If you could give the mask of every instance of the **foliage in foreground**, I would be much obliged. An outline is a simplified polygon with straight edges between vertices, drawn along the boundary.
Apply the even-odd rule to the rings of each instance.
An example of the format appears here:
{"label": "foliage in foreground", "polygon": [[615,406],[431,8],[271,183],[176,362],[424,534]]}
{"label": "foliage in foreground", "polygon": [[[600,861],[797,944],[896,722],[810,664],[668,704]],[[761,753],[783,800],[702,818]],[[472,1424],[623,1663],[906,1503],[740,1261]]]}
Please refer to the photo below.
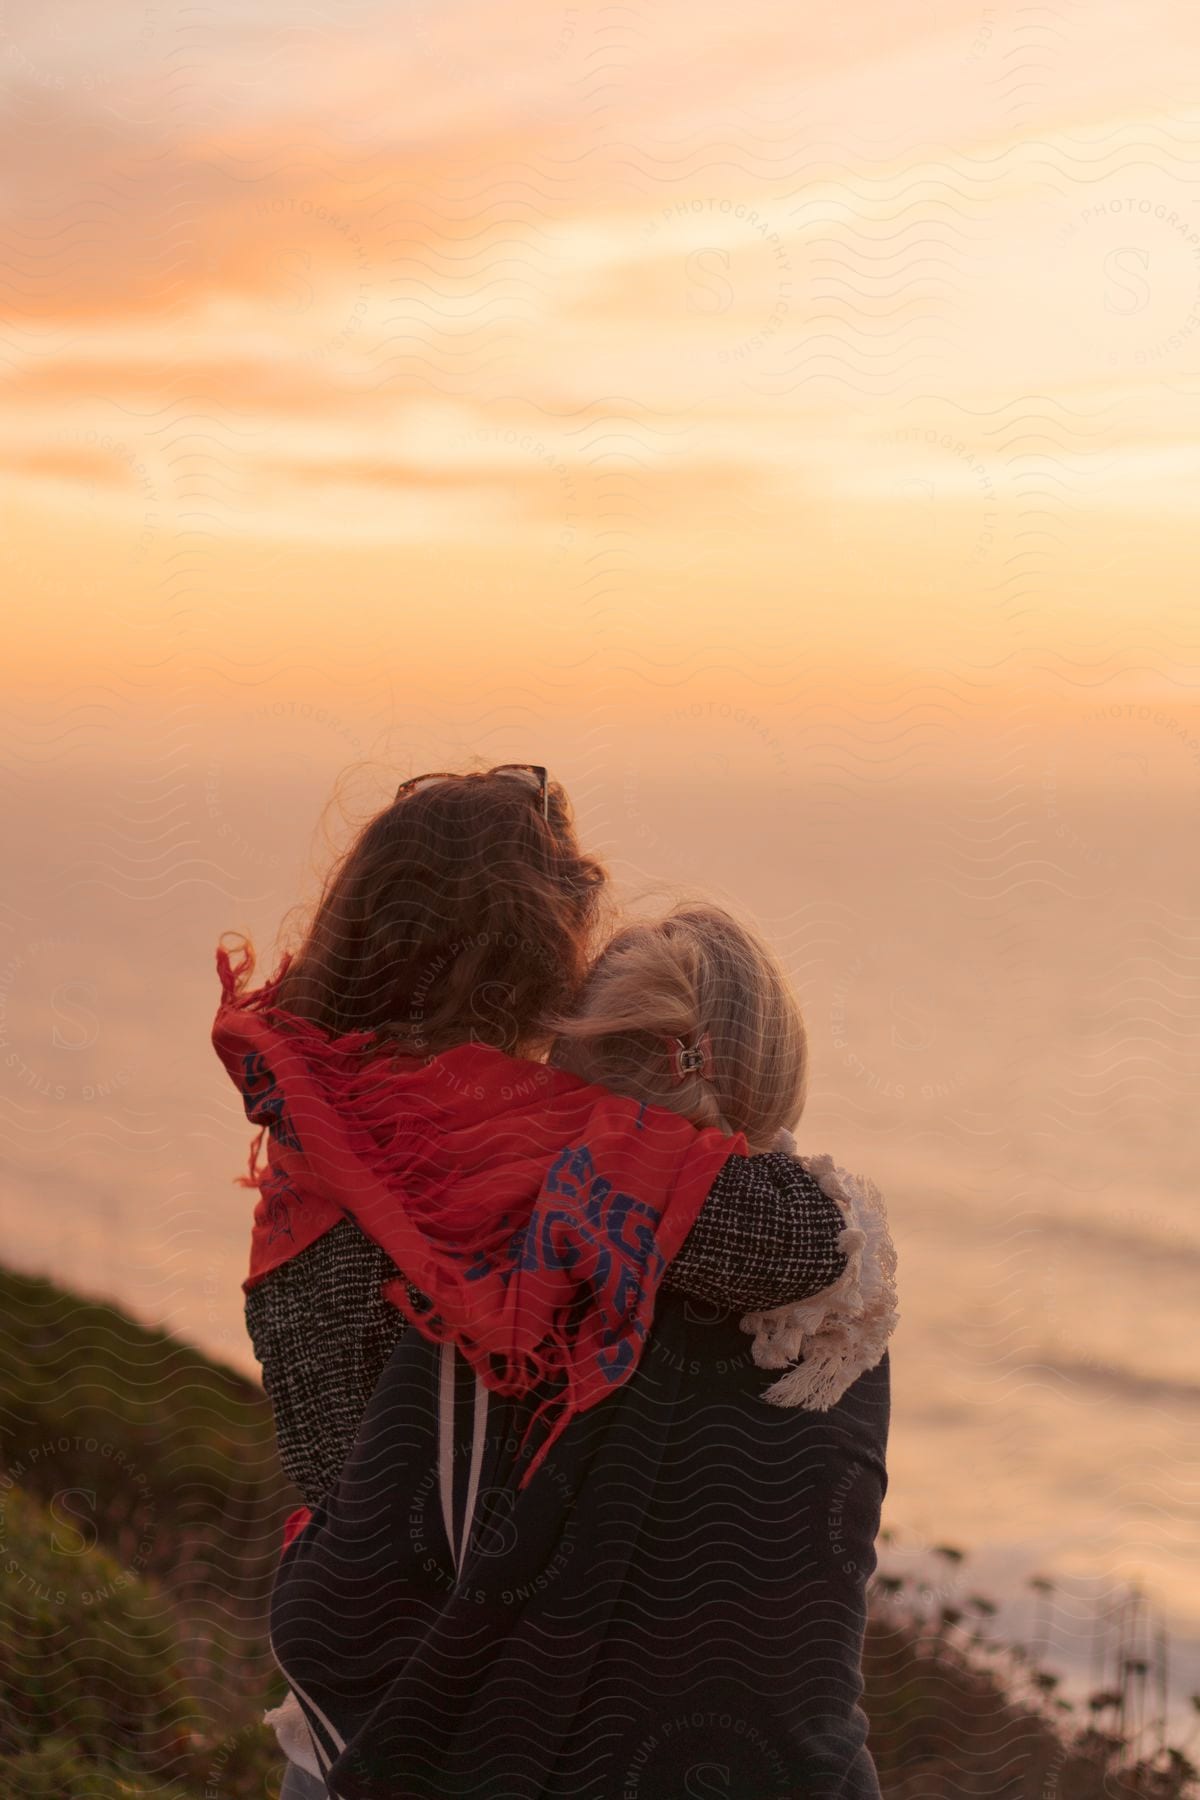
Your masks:
{"label": "foliage in foreground", "polygon": [[1162,1717],[1138,1724],[1147,1664],[1120,1656],[1116,1685],[1098,1691],[1080,1706],[1060,1696],[1058,1676],[1042,1667],[1022,1647],[987,1641],[984,1627],[997,1608],[986,1596],[972,1596],[964,1607],[929,1605],[900,1579],[884,1577],[876,1582],[864,1652],[865,1706],[871,1721],[870,1741],[886,1800],[1183,1800],[1196,1794],[1197,1770],[1182,1749],[1166,1744]]}

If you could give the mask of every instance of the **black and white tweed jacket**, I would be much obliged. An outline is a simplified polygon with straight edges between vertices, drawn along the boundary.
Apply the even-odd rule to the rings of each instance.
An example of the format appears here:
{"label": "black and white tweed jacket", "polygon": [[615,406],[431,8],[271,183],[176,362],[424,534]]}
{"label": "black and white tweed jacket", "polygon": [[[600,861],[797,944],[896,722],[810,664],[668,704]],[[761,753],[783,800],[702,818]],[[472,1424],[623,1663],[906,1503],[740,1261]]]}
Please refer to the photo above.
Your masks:
{"label": "black and white tweed jacket", "polygon": [[[380,1283],[400,1273],[389,1257],[347,1219],[301,1253],[272,1272],[246,1295],[246,1323],[273,1408],[282,1465],[310,1508],[319,1506],[336,1482],[354,1442],[366,1405],[407,1323],[397,1308],[381,1297]],[[700,1301],[713,1318],[804,1301],[839,1282],[850,1259],[840,1246],[848,1216],[823,1182],[794,1155],[773,1151],[751,1157],[732,1156],[725,1163],[692,1229],[662,1277],[664,1286]],[[409,1292],[418,1308],[425,1298],[409,1284]]]}

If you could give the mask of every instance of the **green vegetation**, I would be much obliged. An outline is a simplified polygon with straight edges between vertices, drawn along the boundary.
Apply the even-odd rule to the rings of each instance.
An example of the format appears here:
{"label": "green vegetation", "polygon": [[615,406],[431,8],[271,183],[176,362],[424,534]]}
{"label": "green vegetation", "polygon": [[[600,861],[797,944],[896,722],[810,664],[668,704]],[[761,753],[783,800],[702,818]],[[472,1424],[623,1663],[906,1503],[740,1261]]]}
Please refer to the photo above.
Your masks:
{"label": "green vegetation", "polygon": [[0,1792],[10,1800],[115,1800],[151,1794],[158,1800],[261,1800],[278,1789],[279,1752],[260,1714],[284,1694],[264,1639],[265,1610],[285,1516],[299,1502],[277,1465],[270,1408],[259,1388],[164,1334],[142,1328],[117,1309],[69,1295],[48,1283],[0,1271]]}
{"label": "green vegetation", "polygon": [[[163,1334],[144,1329],[114,1308],[80,1299],[45,1283],[0,1271],[0,1766],[0,1793],[15,1800],[256,1800],[278,1793],[280,1754],[260,1716],[284,1691],[263,1638],[266,1604],[285,1516],[299,1502],[277,1465],[269,1406],[258,1387]],[[975,1594],[952,1606],[920,1585],[881,1572],[875,1584],[864,1662],[871,1741],[887,1800],[1179,1800],[1196,1793],[1196,1773],[1183,1751],[1164,1742],[1161,1712],[1143,1705],[1157,1671],[1139,1655],[1118,1655],[1114,1680],[1079,1708],[1060,1697],[1058,1678],[1030,1651],[988,1641],[994,1602]],[[936,1552],[958,1579],[965,1554],[946,1544]],[[1030,1584],[1045,1600],[1051,1584],[1037,1578]]]}

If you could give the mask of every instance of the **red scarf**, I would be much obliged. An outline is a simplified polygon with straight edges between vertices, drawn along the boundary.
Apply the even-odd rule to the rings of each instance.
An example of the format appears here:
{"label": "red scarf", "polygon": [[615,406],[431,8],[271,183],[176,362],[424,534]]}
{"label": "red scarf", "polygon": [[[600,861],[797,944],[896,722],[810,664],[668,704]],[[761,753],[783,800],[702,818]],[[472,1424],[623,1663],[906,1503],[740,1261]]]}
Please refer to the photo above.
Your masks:
{"label": "red scarf", "polygon": [[[676,1113],[612,1094],[570,1074],[478,1044],[464,1044],[427,1060],[374,1053],[368,1031],[334,1037],[272,1003],[291,955],[262,988],[240,992],[249,959],[232,968],[227,951],[216,950],[223,996],[212,1028],[213,1045],[259,1131],[241,1185],[258,1188],[247,1289],[349,1215],[432,1303],[431,1312],[414,1309],[402,1279],[387,1282],[382,1292],[433,1341],[452,1339],[489,1389],[520,1396],[550,1376],[563,1385],[536,1410],[530,1428],[554,1405],[560,1413],[522,1478],[524,1488],[573,1414],[591,1407],[629,1377],[639,1362],[663,1271],[679,1250],[728,1156],[748,1153],[744,1135],[697,1128]],[[257,1165],[264,1134],[270,1134],[267,1167]]]}

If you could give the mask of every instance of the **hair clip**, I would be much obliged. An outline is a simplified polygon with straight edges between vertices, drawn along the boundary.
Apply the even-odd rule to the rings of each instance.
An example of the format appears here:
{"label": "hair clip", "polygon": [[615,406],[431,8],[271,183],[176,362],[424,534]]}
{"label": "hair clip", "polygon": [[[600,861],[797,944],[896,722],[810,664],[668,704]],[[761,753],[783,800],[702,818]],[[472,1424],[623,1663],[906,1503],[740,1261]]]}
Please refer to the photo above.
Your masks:
{"label": "hair clip", "polygon": [[711,1034],[704,1032],[693,1046],[685,1046],[682,1038],[672,1037],[666,1039],[672,1073],[677,1082],[682,1082],[691,1074],[704,1074],[706,1064],[712,1057]]}

